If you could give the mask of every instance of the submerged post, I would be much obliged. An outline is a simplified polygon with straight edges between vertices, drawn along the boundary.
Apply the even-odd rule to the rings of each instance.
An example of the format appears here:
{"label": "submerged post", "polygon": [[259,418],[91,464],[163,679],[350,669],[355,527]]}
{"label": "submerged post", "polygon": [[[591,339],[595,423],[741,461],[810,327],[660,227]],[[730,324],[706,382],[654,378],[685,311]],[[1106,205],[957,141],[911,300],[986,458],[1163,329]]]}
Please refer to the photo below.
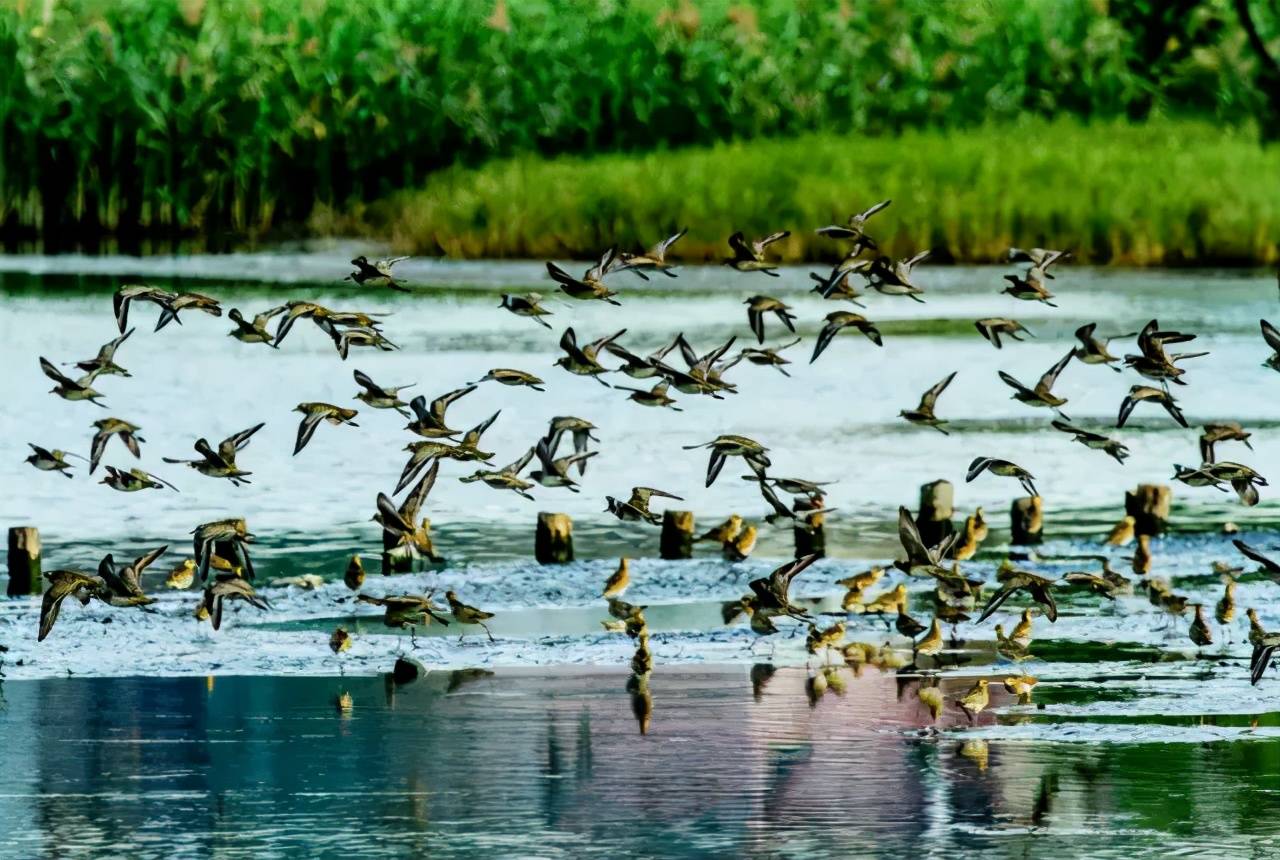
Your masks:
{"label": "submerged post", "polygon": [[1042,543],[1043,538],[1043,504],[1041,496],[1017,498],[1011,505],[1010,514],[1011,543],[1015,545],[1026,545]]}
{"label": "submerged post", "polygon": [[1126,513],[1134,518],[1134,534],[1141,535],[1157,536],[1163,533],[1167,526],[1171,508],[1172,490],[1168,485],[1156,485],[1144,484],[1138,486],[1135,490],[1126,492],[1125,503]]}
{"label": "submerged post", "polygon": [[538,516],[535,537],[535,558],[541,564],[555,564],[571,562],[574,558],[572,538],[572,520],[567,514],[542,512]]}
{"label": "submerged post", "polygon": [[692,557],[692,552],[695,524],[694,514],[689,511],[679,511],[668,509],[664,512],[660,542],[660,558],[668,560],[688,559]]}
{"label": "submerged post", "polygon": [[41,543],[38,529],[34,527],[13,527],[8,530],[8,581],[7,592],[8,596],[37,595],[42,593],[41,571]]}
{"label": "submerged post", "polygon": [[939,480],[921,486],[919,508],[916,524],[925,546],[935,546],[956,532],[953,521],[954,486],[946,480]]}

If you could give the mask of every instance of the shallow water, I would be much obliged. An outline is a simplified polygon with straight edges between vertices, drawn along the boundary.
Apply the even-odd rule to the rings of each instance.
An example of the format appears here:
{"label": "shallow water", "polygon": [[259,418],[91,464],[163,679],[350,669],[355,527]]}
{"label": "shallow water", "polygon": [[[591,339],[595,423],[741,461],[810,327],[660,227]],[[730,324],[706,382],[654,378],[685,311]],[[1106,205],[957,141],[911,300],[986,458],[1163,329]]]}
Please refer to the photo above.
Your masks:
{"label": "shallow water", "polygon": [[[0,856],[263,857],[367,856],[516,857],[767,857],[944,855],[1118,857],[1147,853],[1263,857],[1277,833],[1280,743],[1273,730],[1242,728],[1232,742],[1221,741],[1213,717],[1179,719],[1169,740],[1153,740],[1139,721],[1105,724],[1075,717],[1080,735],[1068,735],[1036,709],[1009,705],[1001,692],[972,726],[956,711],[929,730],[911,678],[839,670],[843,691],[812,697],[803,671],[755,666],[655,670],[646,701],[627,691],[625,674],[610,670],[437,673],[400,688],[379,678],[55,679],[6,683],[0,719],[0,819],[8,824]],[[338,690],[350,691],[355,707],[344,717],[332,705]],[[1048,725],[1058,736],[1030,743],[1026,733]],[[1044,690],[1046,700],[1072,692],[1066,685]]]}
{"label": "shallow water", "polygon": [[[1280,586],[1253,574],[1220,527],[1234,521],[1247,542],[1268,548],[1280,523],[1273,500],[1247,510],[1216,491],[1175,486],[1174,532],[1154,543],[1156,574],[1211,611],[1223,588],[1210,562],[1244,563],[1235,621],[1214,627],[1215,645],[1196,653],[1186,625],[1136,594],[1114,602],[1061,590],[1058,622],[1037,618],[1030,659],[1015,664],[994,652],[991,625],[960,624],[946,650],[907,673],[831,669],[831,691],[814,701],[802,627],[786,622],[766,641],[720,611],[792,552],[791,530],[764,525],[753,557],[731,565],[705,544],[692,562],[657,561],[657,529],[605,517],[603,497],[648,484],[680,494],[703,530],[733,511],[758,520],[767,510],[734,463],[704,489],[705,452],[681,449],[727,431],[746,434],[769,446],[776,474],[829,480],[828,558],[797,579],[794,593],[815,612],[838,612],[841,577],[899,555],[893,513],[937,477],[956,484],[957,517],[985,505],[993,533],[964,573],[987,578],[1008,552],[1004,510],[1021,491],[1008,479],[962,480],[973,455],[1002,456],[1030,468],[1046,500],[1046,541],[1025,564],[1053,576],[1108,559],[1127,572],[1131,550],[1101,544],[1129,487],[1169,481],[1172,462],[1196,463],[1196,424],[1232,418],[1254,431],[1254,451],[1229,443],[1218,454],[1275,476],[1280,408],[1256,320],[1277,313],[1270,274],[1065,269],[1056,282],[1058,310],[999,296],[1001,268],[922,268],[928,303],[871,295],[866,314],[883,328],[885,348],[846,333],[812,366],[807,351],[823,315],[841,306],[809,295],[803,269],[776,280],[699,267],[651,284],[619,278],[623,308],[551,301],[555,333],[497,309],[500,291],[550,290],[540,264],[404,263],[413,295],[362,292],[338,282],[349,252],[181,258],[0,258],[0,525],[36,523],[45,539],[45,568],[93,568],[104,551],[126,559],[160,543],[172,546],[147,579],[160,599],[142,612],[67,602],[51,638],[37,645],[38,599],[0,600],[0,821],[30,821],[0,856],[316,856],[346,851],[385,856],[882,855],[984,851],[1000,856],[1118,856],[1144,850],[1216,855],[1262,853],[1275,834],[1280,683],[1248,684],[1245,606],[1256,606],[1265,628],[1280,628]],[[427,505],[444,566],[378,577],[374,495],[392,487],[403,462],[404,418],[362,408],[358,429],[323,426],[301,456],[290,457],[300,400],[350,401],[352,367],[431,397],[507,365],[544,377],[545,393],[486,384],[450,409],[451,424],[465,428],[503,409],[484,441],[500,465],[518,457],[556,415],[575,414],[596,422],[602,442],[577,494],[536,487],[537,503],[455,479],[471,470],[447,463]],[[701,349],[748,333],[741,300],[759,291],[785,298],[801,317],[790,377],[743,363],[729,374],[742,391],[721,401],[681,396],[682,413],[654,412],[551,365],[564,324],[591,338],[627,327],[626,345],[643,354],[682,330]],[[136,333],[117,356],[135,378],[99,380],[110,410],[52,398],[35,359],[85,360],[114,335],[110,292],[136,279],[208,293],[252,313],[293,298],[387,314],[385,331],[402,349],[340,360],[319,330],[302,321],[279,351],[230,340],[227,321],[195,313],[155,335],[153,308],[135,307]],[[1139,377],[1072,363],[1058,382],[1074,422],[1115,432],[1133,451],[1125,466],[1047,429],[1048,416],[1010,400],[997,369],[1031,383],[1072,345],[1072,330],[1091,320],[1107,333],[1133,332],[1149,319],[1201,334],[1180,400],[1194,429],[1184,431],[1154,407],[1113,431],[1118,402]],[[194,524],[233,515],[249,519],[267,613],[236,604],[217,633],[193,619],[194,593],[162,591],[159,578],[185,553]],[[110,413],[143,425],[143,467],[172,480],[182,491],[117,494],[85,477],[38,473],[22,461],[27,440],[87,453],[91,421]],[[341,582],[351,552],[365,555],[370,595],[454,590],[494,613],[491,643],[478,627],[391,630]],[[601,585],[623,553],[635,558],[627,600],[647,606],[655,665],[650,733],[640,737],[625,672],[635,644],[602,628]],[[239,489],[161,461],[261,420],[268,424],[239,456],[254,484]],[[531,562],[536,511],[573,515],[578,562],[550,569]],[[951,369],[960,373],[938,404],[951,436],[901,423],[896,414]],[[996,352],[971,326],[978,316],[1016,316],[1037,336]],[[848,617],[848,639],[909,651],[907,642],[876,617]],[[430,676],[389,696],[381,676],[405,652],[426,663]],[[971,725],[952,705],[979,676],[992,678],[992,707]],[[914,696],[920,670],[941,675],[947,713],[934,723]],[[998,682],[1012,673],[1038,676],[1034,705],[1012,704]],[[912,613],[928,618],[930,581],[910,580]],[[326,641],[338,624],[355,635],[351,650],[335,658]],[[327,580],[314,590],[270,582],[305,572]],[[331,702],[340,687],[352,691],[357,709],[340,719]],[[1010,626],[1026,602],[1015,596],[994,619]],[[134,465],[113,440],[104,463]]]}

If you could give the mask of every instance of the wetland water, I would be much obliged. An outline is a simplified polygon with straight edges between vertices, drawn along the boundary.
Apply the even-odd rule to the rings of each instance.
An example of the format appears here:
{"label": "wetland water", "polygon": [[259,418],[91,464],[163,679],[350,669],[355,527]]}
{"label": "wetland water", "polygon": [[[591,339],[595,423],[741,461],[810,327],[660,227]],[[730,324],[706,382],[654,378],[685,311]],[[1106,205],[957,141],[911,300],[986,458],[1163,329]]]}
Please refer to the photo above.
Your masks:
{"label": "wetland water", "polygon": [[[315,572],[329,581],[318,590],[264,587],[272,612],[234,608],[218,634],[191,618],[195,594],[165,591],[149,613],[67,603],[51,638],[36,646],[37,599],[0,600],[4,703],[0,707],[0,821],[24,823],[0,845],[0,855],[316,856],[356,850],[393,856],[808,855],[822,848],[847,856],[984,849],[998,856],[1131,854],[1136,850],[1264,856],[1275,833],[1280,689],[1274,674],[1249,687],[1243,606],[1256,606],[1265,628],[1280,629],[1280,587],[1251,575],[1241,581],[1237,619],[1198,660],[1185,626],[1135,595],[1103,608],[1090,596],[1064,593],[1056,625],[1037,618],[1031,660],[1015,665],[993,654],[991,624],[959,626],[960,642],[937,658],[950,699],[990,676],[993,704],[972,726],[953,707],[935,724],[914,694],[915,676],[845,668],[815,702],[801,633],[760,643],[745,625],[723,626],[718,609],[791,553],[790,529],[766,527],[750,560],[730,565],[708,546],[691,562],[656,561],[657,529],[606,519],[602,497],[647,484],[679,493],[705,529],[733,511],[758,520],[767,510],[735,461],[705,490],[706,452],[680,449],[730,431],[768,445],[776,474],[830,480],[827,559],[797,579],[796,592],[828,611],[839,603],[836,579],[898,555],[893,513],[937,477],[955,483],[958,516],[985,505],[994,533],[965,571],[988,578],[1005,551],[1006,511],[1017,484],[989,476],[964,484],[964,468],[977,453],[1009,458],[1031,469],[1046,500],[1046,558],[1106,554],[1125,572],[1130,551],[1101,545],[1128,487],[1169,481],[1173,463],[1196,463],[1197,424],[1232,418],[1254,431],[1254,452],[1228,444],[1218,454],[1280,476],[1280,376],[1266,368],[1257,319],[1279,316],[1274,277],[1262,274],[1064,269],[1054,283],[1058,310],[999,295],[1001,268],[920,268],[927,304],[871,294],[865,313],[884,331],[884,350],[846,332],[811,366],[811,342],[823,315],[842,306],[810,296],[804,269],[777,280],[700,267],[656,284],[619,276],[622,309],[552,301],[554,333],[497,309],[499,291],[551,290],[540,265],[407,263],[402,274],[421,294],[366,293],[338,282],[350,254],[134,260],[0,257],[0,525],[38,524],[45,542],[45,568],[84,567],[170,543],[161,573],[182,556],[195,523],[239,514],[261,538],[255,557],[263,579]],[[302,455],[290,457],[300,400],[351,401],[353,368],[431,397],[505,366],[546,379],[546,393],[486,384],[450,409],[451,424],[465,428],[503,409],[485,440],[501,465],[517,458],[558,414],[594,421],[602,441],[578,495],[536,487],[537,503],[457,480],[467,464],[445,464],[428,504],[443,568],[379,578],[373,495],[394,485],[405,455],[402,417],[362,409],[359,429],[322,426]],[[1031,383],[1071,346],[1073,329],[1094,320],[1105,333],[1133,332],[1151,318],[1201,335],[1179,398],[1193,430],[1144,405],[1119,435],[1133,452],[1125,466],[1047,430],[1048,415],[1010,400],[997,369]],[[626,327],[625,344],[643,355],[681,330],[704,351],[734,333],[749,346],[743,299],[760,291],[788,300],[801,320],[791,377],[743,363],[729,374],[742,391],[721,401],[678,395],[684,413],[655,412],[551,365],[565,324],[591,339]],[[35,359],[85,360],[114,335],[109,294],[122,282],[140,280],[207,293],[250,313],[299,297],[341,309],[388,312],[384,330],[402,349],[340,360],[318,328],[299,322],[280,351],[232,341],[227,320],[195,313],[153,335],[154,308],[134,306],[136,332],[117,357],[135,376],[100,379],[108,410],[52,397]],[[1252,545],[1271,547],[1280,518],[1268,487],[1254,510],[1212,490],[1175,485],[1174,533],[1155,542],[1155,573],[1211,608],[1222,592],[1211,561],[1243,562],[1220,529],[1231,520]],[[87,453],[91,421],[108,414],[143,425],[143,467],[173,481],[182,492],[115,493],[78,473],[73,481],[25,465],[26,441]],[[370,594],[455,588],[466,601],[496,611],[493,645],[478,631],[420,631],[416,650],[341,584],[352,551],[371,561]],[[627,600],[648,605],[654,657],[650,732],[640,736],[625,671],[633,643],[601,631],[600,585],[623,553],[637,557]],[[1119,401],[1138,377],[1072,362],[1056,386],[1076,424],[1113,430]],[[268,423],[238,458],[255,483],[237,489],[159,460],[260,421]],[[553,570],[531,562],[533,519],[540,509],[573,514],[579,562]],[[960,372],[937,406],[952,435],[904,424],[895,415],[951,369]],[[973,319],[1012,315],[1037,336],[997,352],[973,330]],[[432,672],[389,696],[380,673],[410,649]],[[1037,675],[1036,706],[1012,704],[998,680],[1014,672]],[[874,618],[852,618],[849,639],[904,642]],[[324,643],[339,622],[356,634],[351,651],[335,659]],[[928,581],[910,581],[914,613],[928,617]],[[1035,566],[1054,574],[1094,563],[1057,559]],[[332,705],[340,687],[357,702],[346,719]],[[113,440],[104,463],[135,465]],[[996,617],[1011,625],[1022,599]],[[771,318],[769,343],[786,341]]]}

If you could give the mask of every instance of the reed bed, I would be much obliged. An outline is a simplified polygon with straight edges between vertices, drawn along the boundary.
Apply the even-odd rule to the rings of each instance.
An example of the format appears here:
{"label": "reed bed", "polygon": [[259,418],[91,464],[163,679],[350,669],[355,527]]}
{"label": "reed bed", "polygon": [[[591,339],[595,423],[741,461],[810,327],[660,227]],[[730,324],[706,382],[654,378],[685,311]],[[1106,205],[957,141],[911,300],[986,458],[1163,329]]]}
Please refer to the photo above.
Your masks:
{"label": "reed bed", "polygon": [[[207,236],[248,235],[304,222],[318,204],[337,209],[425,183],[434,188],[465,172],[429,179],[439,169],[524,154],[483,173],[495,177],[537,156],[651,151],[800,134],[891,134],[913,127],[958,128],[1028,116],[1119,117],[1190,111],[1232,125],[1243,123],[1259,109],[1250,56],[1233,21],[1230,0],[1203,0],[1179,25],[1177,63],[1144,61],[1142,4],[1109,4],[1086,0],[840,0],[583,0],[569,4],[547,0],[372,0],[356,3],[327,0],[18,0],[0,5],[0,233],[42,232],[47,241],[63,236],[175,232]],[[608,222],[612,204],[601,200],[591,221]]]}
{"label": "reed bed", "polygon": [[1205,123],[1157,123],[1035,121],[960,131],[909,131],[893,136],[813,134],[791,139],[731,143],[665,152],[546,159],[522,157],[437,172],[420,189],[342,213],[322,210],[312,221],[316,232],[389,237],[400,251],[463,257],[530,257],[589,256],[615,240],[626,246],[650,244],[670,229],[691,228],[677,249],[685,259],[713,259],[727,255],[726,237],[736,229],[755,235],[791,228],[792,237],[772,247],[783,260],[812,260],[835,257],[842,246],[813,234],[813,229],[888,197],[894,205],[875,217],[873,233],[886,251],[900,256],[931,247],[939,260],[986,261],[1000,259],[1011,245],[1067,247],[1083,261],[1131,265],[1250,264],[1276,261],[1280,236],[1280,148],[1261,146],[1249,130],[1230,131]]}

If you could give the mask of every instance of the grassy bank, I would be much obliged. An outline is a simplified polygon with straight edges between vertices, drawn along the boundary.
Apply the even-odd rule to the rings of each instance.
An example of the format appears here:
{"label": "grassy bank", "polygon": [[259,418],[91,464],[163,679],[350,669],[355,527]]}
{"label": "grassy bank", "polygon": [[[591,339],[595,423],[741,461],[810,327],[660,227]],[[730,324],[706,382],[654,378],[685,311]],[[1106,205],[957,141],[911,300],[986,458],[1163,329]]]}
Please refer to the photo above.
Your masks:
{"label": "grassy bank", "polygon": [[0,5],[0,232],[42,232],[47,239],[96,233],[250,233],[304,220],[318,201],[339,206],[419,185],[438,168],[524,153],[547,155],[651,150],[810,133],[892,133],[908,127],[959,128],[1032,116],[1128,117],[1191,112],[1232,126],[1248,122],[1265,102],[1254,82],[1256,66],[1228,0],[1184,0],[1185,14],[1165,15],[1162,4],[1056,0],[660,0],[556,2],[552,0],[367,0],[217,0],[21,0]]}
{"label": "grassy bank", "polygon": [[390,237],[400,251],[466,257],[553,257],[565,254],[588,255],[615,240],[625,245],[648,244],[672,227],[691,227],[679,248],[683,257],[712,259],[727,254],[725,238],[737,228],[757,235],[788,227],[794,235],[774,247],[785,260],[812,259],[833,256],[840,247],[811,231],[888,196],[895,204],[875,218],[873,233],[887,250],[904,255],[925,247],[960,261],[997,260],[1011,244],[1073,248],[1081,260],[1136,265],[1275,262],[1280,234],[1280,147],[1261,147],[1249,130],[1231,131],[1203,123],[1126,124],[1029,121],[1014,125],[957,132],[912,131],[889,137],[813,135],[793,139],[728,144],[641,155],[511,159],[435,173],[421,188],[366,207],[318,213],[311,225],[316,232]]}

